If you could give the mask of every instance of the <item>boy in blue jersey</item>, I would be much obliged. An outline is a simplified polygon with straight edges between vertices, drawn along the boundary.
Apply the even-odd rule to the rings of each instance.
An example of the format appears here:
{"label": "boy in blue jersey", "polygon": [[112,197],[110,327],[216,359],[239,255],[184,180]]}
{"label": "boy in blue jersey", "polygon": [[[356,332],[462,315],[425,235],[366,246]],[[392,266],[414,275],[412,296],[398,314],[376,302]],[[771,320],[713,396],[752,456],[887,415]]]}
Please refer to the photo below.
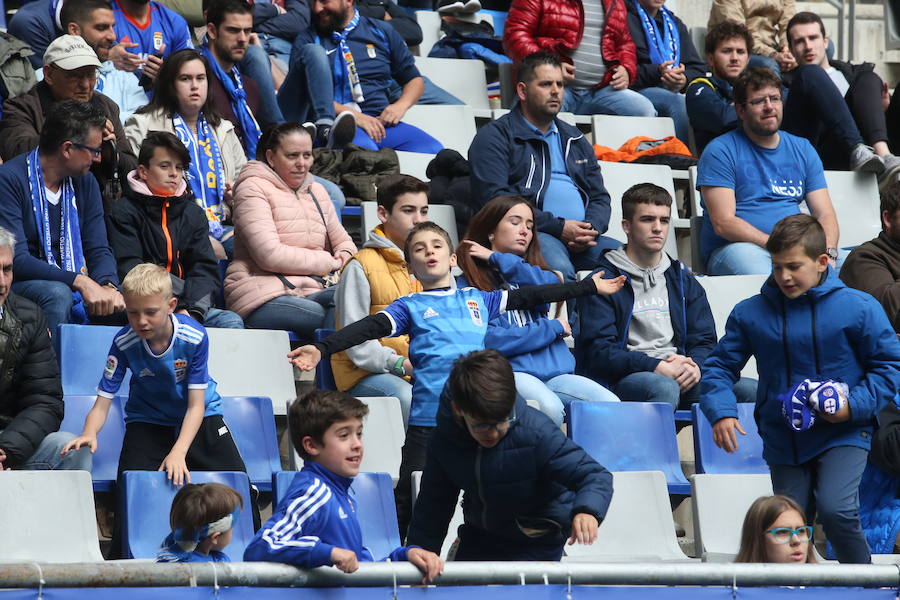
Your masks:
{"label": "boy in blue jersey", "polygon": [[[312,391],[293,403],[287,413],[292,444],[304,461],[304,467],[295,477],[283,501],[245,550],[244,560],[281,562],[305,568],[333,565],[347,573],[357,571],[359,561],[372,562],[372,554],[363,544],[361,529],[356,515],[357,509],[356,501],[350,493],[354,477],[358,474],[363,455],[362,420],[368,412],[368,406],[343,391]],[[410,561],[424,573],[423,583],[428,583],[441,573],[444,562],[435,554],[417,547],[399,547],[382,560]]]}
{"label": "boy in blue jersey", "polygon": [[176,51],[193,46],[187,21],[179,14],[156,1],[144,0],[111,0],[115,21],[115,33],[118,41],[126,51],[126,60],[132,68],[143,67],[143,73],[154,80],[164,58]]}
{"label": "boy in blue jersey", "polygon": [[243,501],[239,493],[226,485],[215,483],[188,484],[181,488],[173,499],[170,514],[170,525],[172,530],[163,541],[156,558],[156,562],[230,562],[230,557],[223,552],[233,537],[233,527],[243,506]]}
{"label": "boy in blue jersey", "polygon": [[415,225],[406,240],[405,255],[411,271],[422,285],[424,291],[399,298],[382,311],[349,325],[323,341],[297,348],[288,355],[294,364],[304,370],[313,370],[323,355],[341,351],[367,340],[408,334],[410,338],[410,360],[414,369],[413,395],[396,496],[401,535],[405,535],[411,509],[411,473],[424,468],[427,439],[436,424],[440,395],[456,359],[469,352],[483,349],[488,322],[505,312],[599,293],[612,295],[624,285],[624,276],[603,280],[601,271],[580,282],[555,285],[533,286],[510,290],[481,291],[475,288],[454,288],[451,270],[457,264],[448,233],[431,221]]}
{"label": "boy in blue jersey", "polygon": [[118,465],[118,474],[128,470],[164,470],[174,485],[190,482],[189,469],[207,471],[247,471],[222,415],[221,399],[207,369],[209,341],[205,328],[182,312],[174,313],[178,300],[173,297],[170,276],[166,270],[156,265],[146,263],[133,267],[122,283],[129,325],[115,336],[98,389],[96,402],[86,418],[83,433],[64,448],[63,453],[88,445],[92,453],[97,450],[97,434],[105,423],[110,405],[120,387],[127,369],[133,371],[125,411],[126,430]]}

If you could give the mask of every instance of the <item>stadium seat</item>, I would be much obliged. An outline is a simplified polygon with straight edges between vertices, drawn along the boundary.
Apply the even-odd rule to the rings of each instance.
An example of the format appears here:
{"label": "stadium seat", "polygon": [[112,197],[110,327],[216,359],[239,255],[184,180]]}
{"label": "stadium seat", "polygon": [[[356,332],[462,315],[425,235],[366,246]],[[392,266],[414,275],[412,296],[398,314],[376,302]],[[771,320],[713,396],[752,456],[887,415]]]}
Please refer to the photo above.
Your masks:
{"label": "stadium seat", "polygon": [[769,474],[768,464],[762,459],[763,443],[759,435],[754,417],[755,403],[737,403],[738,418],[747,435],[737,434],[738,442],[738,450],[733,453],[728,453],[714,444],[711,425],[697,403],[692,408],[692,414],[695,466],[697,473],[720,474]]}
{"label": "stadium seat", "polygon": [[50,563],[103,562],[97,534],[95,509],[90,473],[83,471],[1,471],[0,478],[0,556],[4,562],[33,562]]}
{"label": "stadium seat", "polygon": [[[378,472],[360,472],[354,479],[350,488],[351,496],[356,499],[357,518],[361,527],[363,543],[370,551],[376,561],[386,558],[392,551],[400,546],[400,540],[392,482],[389,474]],[[277,510],[296,475],[296,471],[281,471],[273,477],[273,502]]]}
{"label": "stadium seat", "polygon": [[251,482],[262,491],[269,491],[273,473],[281,470],[278,442],[270,398],[264,397],[236,397],[229,396],[221,398],[223,417],[231,432],[236,445],[243,459]]}
{"label": "stadium seat", "polygon": [[610,471],[663,471],[670,494],[689,495],[691,486],[682,472],[676,439],[675,422],[671,405],[664,403],[634,402],[591,402],[573,401],[566,408],[567,435],[596,460]]}
{"label": "stadium seat", "polygon": [[[434,222],[446,230],[450,236],[454,249],[459,243],[459,239],[454,209],[452,205],[430,204],[429,206],[428,219]],[[367,238],[369,232],[381,223],[377,216],[377,202],[366,201],[361,203],[362,207],[362,221],[363,239]]]}
{"label": "stadium seat", "polygon": [[609,115],[592,115],[592,129],[594,133],[594,143],[616,150],[633,137],[642,136],[657,139],[675,135],[674,121],[668,117],[644,117]]}
{"label": "stadium seat", "polygon": [[426,173],[428,165],[436,156],[432,154],[401,151],[396,151],[399,163],[400,173],[413,176],[425,182],[430,181]]}
{"label": "stadium seat", "polygon": [[[120,328],[108,326],[62,324],[58,326],[57,334],[54,338],[60,369],[61,384],[65,395],[94,395],[104,370],[105,364],[114,336]],[[130,370],[125,376],[121,388],[123,392],[127,391],[131,375]]]}
{"label": "stadium seat", "polygon": [[[162,542],[171,530],[169,519],[171,504],[179,488],[169,483],[166,472],[142,471],[125,471],[123,475],[120,493],[120,507],[118,516],[122,516],[123,556],[127,558],[155,558]],[[233,560],[240,560],[246,547],[254,535],[253,522],[250,510],[249,481],[245,472],[209,472],[193,471],[191,475],[191,483],[219,483],[231,487],[241,495],[244,507],[233,529],[233,539],[224,552]]]}
{"label": "stadium seat", "polygon": [[[415,12],[415,17],[422,31],[423,40],[418,47],[418,56],[427,57],[432,48],[443,35],[441,28],[441,16],[438,12],[431,10],[420,10]],[[493,28],[494,20],[492,14],[481,12],[473,14],[470,20],[476,22],[483,20],[489,22]]]}
{"label": "stadium seat", "polygon": [[[464,494],[460,493],[458,501],[454,513],[449,524],[447,533],[440,552],[441,557],[447,560],[450,550],[458,536],[458,529],[464,522],[464,518],[462,504]],[[412,473],[412,500],[414,506],[421,486],[422,471],[416,471]]]}
{"label": "stadium seat", "polygon": [[[111,491],[116,484],[118,462],[125,432],[124,409],[125,398],[117,397],[112,400],[105,425],[99,432],[97,449],[92,458],[92,468],[91,473],[94,491]],[[93,406],[97,395],[68,395],[64,397],[65,415],[59,429],[79,436],[83,430],[86,416]]]}
{"label": "stadium seat", "polygon": [[415,64],[422,76],[427,77],[436,85],[454,96],[476,111],[476,116],[482,116],[478,112],[482,112],[486,117],[490,117],[490,106],[487,93],[487,83],[485,73],[485,64],[480,60],[426,57],[415,57]]}
{"label": "stadium seat", "polygon": [[881,231],[880,198],[876,176],[871,173],[848,171],[825,171],[825,176],[831,201],[834,207],[840,229],[840,238],[839,243],[842,248],[851,248],[877,237]]}
{"label": "stadium seat", "polygon": [[[604,234],[625,243],[626,237],[621,224],[622,220],[621,197],[630,187],[639,183],[652,183],[665,189],[673,199],[673,217],[677,217],[677,211],[674,205],[675,193],[671,169],[664,165],[635,164],[607,162],[600,162],[601,171],[604,185],[609,193],[611,201],[611,212],[608,231]],[[678,258],[678,253],[674,230],[670,229],[664,249],[672,258]],[[595,136],[597,131],[595,122]],[[630,119],[637,117],[626,117]]]}
{"label": "stadium seat", "polygon": [[695,546],[704,562],[732,562],[739,549],[742,524],[748,508],[756,499],[773,493],[770,475],[744,474],[697,474],[692,477],[692,501]]}
{"label": "stadium seat", "polygon": [[638,471],[634,472],[613,472],[613,486],[615,491],[606,516],[600,526],[597,539],[592,545],[568,544],[564,547],[564,561],[598,562],[693,562],[679,547],[664,476],[660,471]]}
{"label": "stadium seat", "polygon": [[[321,390],[335,390],[337,389],[333,374],[330,358],[326,357],[319,361],[316,367],[315,374],[315,383],[317,388]],[[322,341],[336,331],[333,329],[327,329],[322,328],[314,330],[314,341]]]}
{"label": "stadium seat", "polygon": [[471,107],[464,105],[414,105],[405,114],[403,121],[420,128],[441,142],[444,147],[456,150],[463,156],[467,156],[469,147],[476,134],[475,116]]}
{"label": "stadium seat", "polygon": [[[724,334],[727,320],[735,305],[743,300],[758,294],[769,275],[731,275],[729,276],[705,276],[697,277],[697,280],[705,289],[715,323],[717,337],[721,338]],[[751,357],[741,372],[742,377],[758,378],[758,374],[755,357]]]}

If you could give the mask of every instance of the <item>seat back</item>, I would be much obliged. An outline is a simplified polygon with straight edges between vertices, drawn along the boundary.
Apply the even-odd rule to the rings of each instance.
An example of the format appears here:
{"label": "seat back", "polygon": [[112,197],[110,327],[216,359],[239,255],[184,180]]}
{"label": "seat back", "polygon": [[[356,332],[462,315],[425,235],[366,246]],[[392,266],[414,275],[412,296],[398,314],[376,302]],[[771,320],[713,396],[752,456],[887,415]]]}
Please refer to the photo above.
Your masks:
{"label": "seat back", "polygon": [[[440,226],[447,231],[450,236],[454,249],[459,245],[459,239],[454,209],[452,205],[429,204],[428,219]],[[377,202],[365,201],[361,203],[362,207],[362,213],[361,222],[364,240],[370,231],[380,224],[377,215]]]}
{"label": "seat back", "polygon": [[754,416],[755,403],[737,403],[738,418],[747,435],[738,435],[738,450],[730,454],[714,444],[712,427],[697,403],[692,406],[692,416],[696,473],[723,474],[747,473],[752,474],[769,474],[769,468],[762,456],[763,442],[759,434]]}
{"label": "seat back", "polygon": [[[673,199],[673,218],[678,216],[674,203],[675,193],[671,169],[665,165],[652,165],[623,163],[601,162],[600,166],[604,184],[610,196],[611,212],[609,223],[609,228],[605,235],[625,243],[627,241],[622,225],[622,214],[621,196],[632,186],[639,183],[652,183],[661,187],[667,191]],[[671,226],[663,249],[672,257],[678,259],[678,253],[674,230]]]}
{"label": "seat back", "polygon": [[413,176],[425,182],[429,181],[426,171],[429,164],[434,159],[436,155],[424,153],[401,151],[396,151],[399,163],[400,173]]}
{"label": "seat back", "polygon": [[396,397],[360,397],[359,400],[365,403],[370,410],[364,422],[365,450],[360,468],[367,472],[381,472],[389,474],[395,484],[398,480],[402,455],[401,451],[405,440],[405,432],[400,402]]}
{"label": "seat back", "polygon": [[463,157],[467,157],[469,147],[476,133],[476,124],[472,107],[464,105],[414,105],[405,113],[403,121],[421,129],[439,141],[446,148],[457,150]]}
{"label": "seat back", "polygon": [[880,203],[879,189],[876,176],[871,173],[848,171],[825,171],[825,176],[831,201],[835,211],[840,229],[840,247],[844,248],[855,247],[878,236],[881,230]]}
{"label": "seat back", "polygon": [[660,471],[638,471],[634,472],[612,472],[614,493],[605,518],[600,526],[597,540],[591,545],[574,544],[564,546],[566,561],[613,562],[690,561],[679,546],[664,476]]}
{"label": "seat back", "polygon": [[[415,17],[422,31],[423,40],[418,47],[418,56],[423,57],[427,57],[433,47],[444,35],[441,29],[441,16],[437,11],[429,10],[416,10]],[[488,12],[477,12],[465,20],[475,22],[486,21],[493,26],[494,22],[493,16]]]}
{"label": "seat back", "polygon": [[490,109],[487,91],[487,85],[484,62],[477,60],[445,58],[435,58],[424,56],[415,57],[415,63],[421,75],[430,79],[434,84],[443,89],[474,109]]}
{"label": "seat back", "polygon": [[[172,501],[180,488],[169,483],[166,472],[142,471],[125,471],[123,475],[120,493],[120,507],[118,516],[123,518],[122,530],[123,556],[127,558],[155,558],[162,542],[171,530],[169,518]],[[210,472],[192,471],[191,483],[219,483],[229,486],[240,494],[243,500],[243,509],[234,525],[232,541],[224,551],[232,560],[240,560],[254,533],[250,509],[249,480],[244,472]]]}
{"label": "seat back", "polygon": [[[317,364],[315,372],[315,379],[316,387],[321,390],[335,390],[337,389],[333,374],[330,358],[325,358]],[[332,329],[316,329],[314,332],[314,341],[322,341],[336,331]]]}
{"label": "seat back", "polygon": [[573,401],[566,407],[566,416],[568,436],[596,460],[610,471],[661,471],[664,475],[671,494],[690,494],[690,486],[682,471],[677,447],[674,416],[671,406],[665,403],[633,402],[593,402]]}
{"label": "seat back", "polygon": [[[96,393],[97,386],[103,374],[106,360],[114,337],[119,327],[63,324],[58,326],[55,342],[60,369],[60,376],[64,395],[92,395]],[[129,370],[120,389],[123,394],[127,394],[131,374]]]}
{"label": "seat back", "polygon": [[[361,528],[363,543],[370,551],[376,561],[384,559],[395,549],[400,546],[399,530],[393,493],[393,484],[389,474],[376,472],[360,472],[354,479],[350,489],[352,495],[356,500],[356,516]],[[274,511],[280,507],[298,471],[280,471],[273,476],[273,495]]]}
{"label": "seat back", "polygon": [[731,562],[739,551],[742,526],[747,510],[756,499],[773,493],[770,475],[758,474],[697,474],[692,477],[692,499],[696,546],[700,551],[703,560],[709,562]]}
{"label": "seat back", "polygon": [[0,557],[6,562],[55,562],[66,563],[103,561],[97,535],[95,507],[90,474],[86,471],[0,471],[0,532]]}
{"label": "seat back", "polygon": [[675,135],[674,121],[668,117],[644,117],[609,115],[594,115],[592,119],[592,127],[595,144],[617,149],[630,139],[639,136],[660,139]]}
{"label": "seat back", "polygon": [[[464,518],[462,504],[464,494],[460,493],[448,529],[447,534],[442,545],[440,553],[441,557],[446,560],[452,547],[458,536],[458,529],[464,522]],[[412,501],[414,506],[421,487],[422,471],[416,471],[412,473]]]}
{"label": "seat back", "polygon": [[236,445],[242,457],[251,482],[262,491],[270,490],[273,473],[281,470],[280,456],[274,418],[270,399],[265,397],[229,397],[222,397],[221,405],[224,419],[231,432]]}
{"label": "seat back", "polygon": [[[91,474],[95,491],[108,491],[113,489],[116,481],[119,456],[121,451],[125,431],[124,410],[125,398],[117,397],[111,401],[106,423],[97,435],[98,443],[96,452],[92,455],[92,465]],[[66,395],[64,399],[65,415],[59,429],[79,436],[83,430],[86,416],[94,405],[97,395]]]}

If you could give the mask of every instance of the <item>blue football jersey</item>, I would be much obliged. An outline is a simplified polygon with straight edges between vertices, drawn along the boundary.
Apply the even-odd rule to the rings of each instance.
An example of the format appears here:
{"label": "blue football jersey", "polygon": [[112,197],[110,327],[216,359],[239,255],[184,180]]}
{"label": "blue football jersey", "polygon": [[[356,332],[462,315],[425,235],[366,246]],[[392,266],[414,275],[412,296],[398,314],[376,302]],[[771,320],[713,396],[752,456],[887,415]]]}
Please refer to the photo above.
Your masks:
{"label": "blue football jersey", "polygon": [[137,43],[137,47],[128,50],[133,53],[139,54],[144,58],[162,49],[164,57],[178,50],[193,47],[187,22],[183,17],[155,1],[150,1],[150,14],[146,23],[137,23],[132,16],[125,12],[116,0],[111,1],[114,13],[116,37],[119,43]]}
{"label": "blue football jersey", "polygon": [[484,291],[469,287],[458,289],[424,291],[399,298],[382,311],[392,321],[391,337],[408,334],[410,338],[409,355],[415,374],[409,424],[419,426],[435,426],[440,396],[456,359],[469,352],[484,349],[484,341],[489,321],[505,311],[507,291]]}
{"label": "blue football jersey", "polygon": [[168,348],[160,355],[154,354],[146,341],[141,339],[131,326],[124,327],[115,336],[97,392],[100,396],[111,398],[117,394],[127,369],[132,372],[128,397],[125,407],[125,422],[144,422],[170,426],[181,426],[187,407],[188,389],[205,389],[205,416],[221,415],[221,399],[216,390],[216,383],[209,375],[207,367],[209,346],[207,331],[192,318],[181,314],[172,314],[173,334]]}

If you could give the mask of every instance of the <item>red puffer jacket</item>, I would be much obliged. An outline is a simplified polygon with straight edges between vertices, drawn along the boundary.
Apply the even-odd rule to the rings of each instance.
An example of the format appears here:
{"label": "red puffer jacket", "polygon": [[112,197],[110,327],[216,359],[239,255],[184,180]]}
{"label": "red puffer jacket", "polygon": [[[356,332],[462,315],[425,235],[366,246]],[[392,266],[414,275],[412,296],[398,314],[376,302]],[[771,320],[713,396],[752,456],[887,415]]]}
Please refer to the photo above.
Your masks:
{"label": "red puffer jacket", "polygon": [[[584,24],[582,0],[513,0],[507,17],[504,34],[504,47],[507,55],[515,62],[536,51],[545,50],[557,55],[561,61],[571,63],[571,54],[581,44]],[[602,58],[609,69],[598,87],[607,85],[612,76],[611,68],[621,64],[626,68],[631,84],[636,80],[637,64],[635,46],[628,28],[625,0],[603,0],[606,13],[604,29],[601,39]]]}

